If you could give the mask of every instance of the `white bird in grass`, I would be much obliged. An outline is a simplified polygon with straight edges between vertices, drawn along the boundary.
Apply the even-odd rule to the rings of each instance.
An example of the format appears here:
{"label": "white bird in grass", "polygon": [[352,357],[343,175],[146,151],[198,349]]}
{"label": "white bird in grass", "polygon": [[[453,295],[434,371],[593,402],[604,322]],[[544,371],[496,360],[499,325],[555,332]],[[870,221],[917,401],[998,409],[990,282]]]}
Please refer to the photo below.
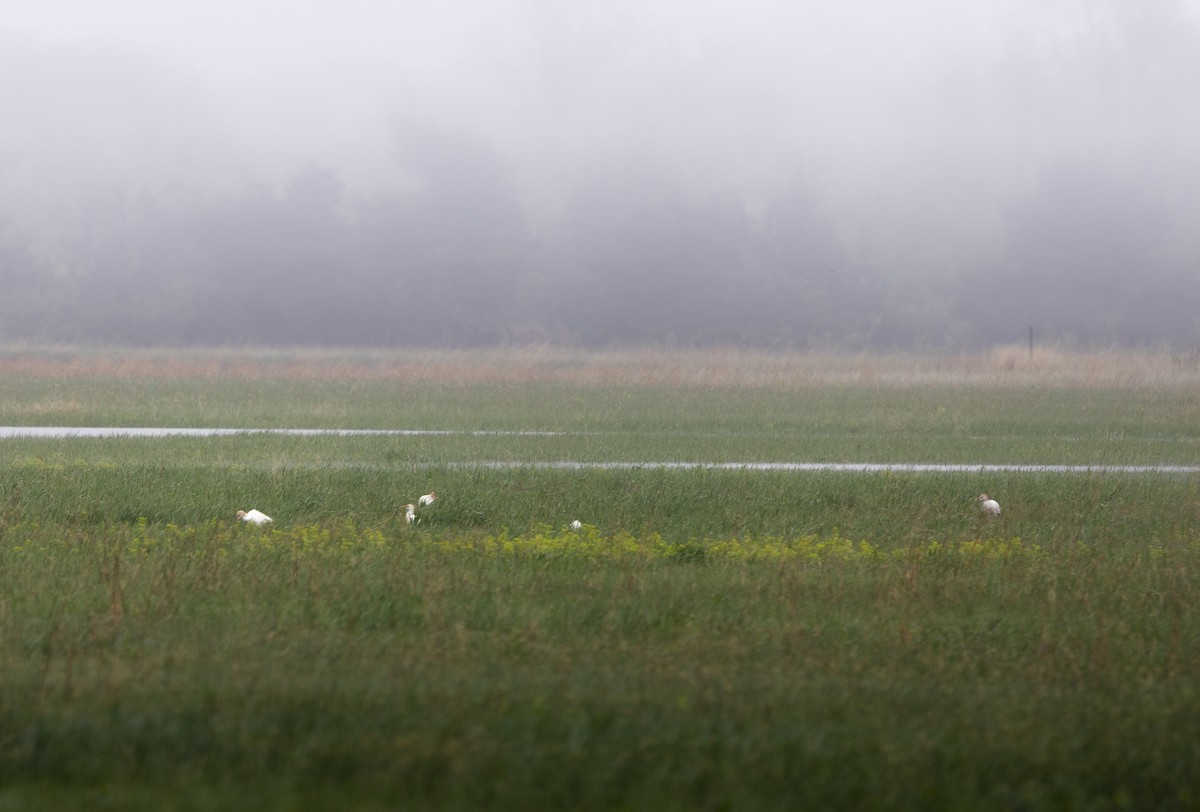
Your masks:
{"label": "white bird in grass", "polygon": [[418,505],[425,506],[432,505],[437,498],[435,492],[431,492],[418,498]]}
{"label": "white bird in grass", "polygon": [[976,501],[979,503],[980,510],[986,515],[993,516],[999,516],[1001,513],[1001,509],[997,501],[991,498],[985,493],[978,496]]}
{"label": "white bird in grass", "polygon": [[407,524],[414,524],[417,520],[415,513],[415,506],[410,503],[404,506],[405,512],[405,520]]}
{"label": "white bird in grass", "polygon": [[578,530],[582,529],[582,523],[577,519],[570,522],[570,528],[573,530]]}
{"label": "white bird in grass", "polygon": [[240,510],[237,511],[237,518],[243,521],[257,525],[262,525],[268,523],[273,522],[272,518],[256,509],[252,509],[248,511]]}

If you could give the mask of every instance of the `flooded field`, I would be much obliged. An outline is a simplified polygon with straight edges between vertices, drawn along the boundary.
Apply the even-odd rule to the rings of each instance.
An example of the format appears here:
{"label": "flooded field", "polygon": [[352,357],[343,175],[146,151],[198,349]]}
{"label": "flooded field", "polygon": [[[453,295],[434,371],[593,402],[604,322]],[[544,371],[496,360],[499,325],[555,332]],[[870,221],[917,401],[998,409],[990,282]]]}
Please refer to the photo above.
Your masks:
{"label": "flooded field", "polygon": [[[474,468],[536,468],[565,470],[712,469],[731,470],[896,473],[1034,473],[1079,474],[1100,473],[1151,474],[1200,474],[1200,465],[1096,465],[956,463],[790,461],[686,461],[654,460],[614,461],[538,461],[480,460],[469,464]],[[341,437],[569,437],[571,432],[540,431],[388,429],[275,429],[160,427],[60,427],[0,426],[0,439],[76,439],[206,437],[252,436]]]}

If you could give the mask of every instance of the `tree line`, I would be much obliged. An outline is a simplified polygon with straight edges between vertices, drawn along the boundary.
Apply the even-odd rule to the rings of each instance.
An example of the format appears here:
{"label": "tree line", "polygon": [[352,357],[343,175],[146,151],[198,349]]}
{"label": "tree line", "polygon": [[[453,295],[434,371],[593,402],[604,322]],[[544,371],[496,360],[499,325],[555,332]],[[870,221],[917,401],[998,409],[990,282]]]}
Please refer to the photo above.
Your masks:
{"label": "tree line", "polygon": [[[347,187],[332,168],[306,166],[279,185],[249,182],[217,188],[96,184],[37,217],[15,204],[0,212],[0,337],[7,340],[214,345],[474,346],[543,341],[590,347],[649,344],[872,348],[969,347],[1021,340],[1033,326],[1040,337],[1084,344],[1194,344],[1199,336],[1200,253],[1187,207],[1175,207],[1160,183],[1095,162],[1064,160],[1044,171],[1022,199],[1003,201],[979,244],[964,248],[934,227],[910,238],[924,240],[904,263],[868,260],[836,212],[802,177],[783,178],[769,189],[701,188],[657,162],[627,156],[587,168],[561,184],[550,200],[529,195],[497,149],[469,134],[415,131],[402,145],[411,182],[401,188],[368,193]],[[912,261],[945,253],[938,272],[922,272]]]}

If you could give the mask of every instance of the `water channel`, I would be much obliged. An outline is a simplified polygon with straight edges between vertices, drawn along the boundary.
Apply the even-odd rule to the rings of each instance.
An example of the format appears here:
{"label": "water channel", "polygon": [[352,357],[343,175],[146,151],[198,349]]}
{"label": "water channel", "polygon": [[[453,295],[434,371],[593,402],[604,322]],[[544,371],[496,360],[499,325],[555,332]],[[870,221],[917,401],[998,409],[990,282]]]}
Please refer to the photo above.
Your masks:
{"label": "water channel", "polygon": [[[1200,474],[1200,465],[1085,465],[969,463],[963,464],[919,463],[765,462],[682,462],[660,461],[622,462],[584,462],[562,461],[547,462],[485,461],[470,464],[474,467],[572,469],[732,469],[736,470],[927,473],[1024,472],[1031,473],[1061,473]],[[58,427],[0,426],[0,440],[22,438],[61,439],[86,438],[156,438],[182,436],[205,437],[259,434],[308,436],[565,436],[564,432],[540,431],[360,429],[275,429],[152,427]]]}

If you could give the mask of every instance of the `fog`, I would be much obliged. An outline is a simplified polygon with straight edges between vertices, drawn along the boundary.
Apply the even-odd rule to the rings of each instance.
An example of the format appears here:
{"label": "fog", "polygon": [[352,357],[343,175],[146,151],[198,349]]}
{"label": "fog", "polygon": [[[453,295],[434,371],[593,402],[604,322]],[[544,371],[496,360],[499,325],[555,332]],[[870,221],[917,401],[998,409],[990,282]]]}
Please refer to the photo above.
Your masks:
{"label": "fog", "polygon": [[639,0],[586,3],[527,0],[143,3],[43,0],[6,10],[0,25],[0,339],[150,344],[479,345],[535,340],[600,347],[625,344],[965,348],[1037,338],[1076,345],[1200,346],[1200,104],[1200,0],[1026,0],[973,5],[946,0],[818,2]]}

